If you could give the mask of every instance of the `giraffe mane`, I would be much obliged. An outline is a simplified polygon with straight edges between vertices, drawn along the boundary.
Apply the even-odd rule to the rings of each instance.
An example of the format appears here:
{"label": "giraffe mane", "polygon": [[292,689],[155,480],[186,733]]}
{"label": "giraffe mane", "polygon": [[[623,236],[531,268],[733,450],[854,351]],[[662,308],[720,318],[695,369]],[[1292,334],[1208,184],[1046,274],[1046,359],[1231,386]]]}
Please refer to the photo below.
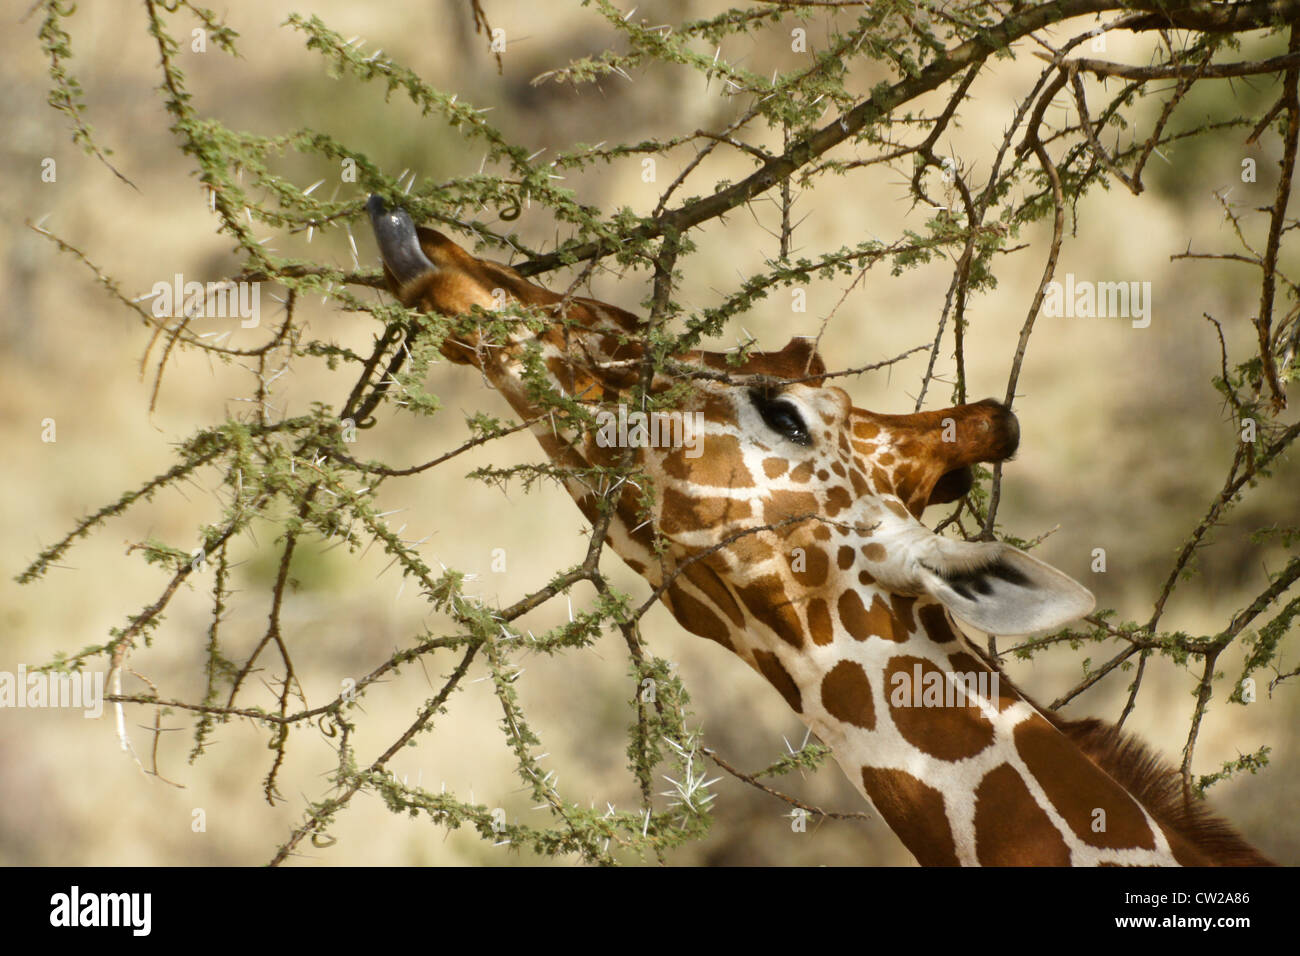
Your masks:
{"label": "giraffe mane", "polygon": [[1183,837],[1213,865],[1240,866],[1271,866],[1276,865],[1244,840],[1229,823],[1214,813],[1201,801],[1184,799],[1181,774],[1139,738],[1099,719],[1091,718],[1071,721],[1038,709],[1091,760],[1123,787],[1166,829]]}

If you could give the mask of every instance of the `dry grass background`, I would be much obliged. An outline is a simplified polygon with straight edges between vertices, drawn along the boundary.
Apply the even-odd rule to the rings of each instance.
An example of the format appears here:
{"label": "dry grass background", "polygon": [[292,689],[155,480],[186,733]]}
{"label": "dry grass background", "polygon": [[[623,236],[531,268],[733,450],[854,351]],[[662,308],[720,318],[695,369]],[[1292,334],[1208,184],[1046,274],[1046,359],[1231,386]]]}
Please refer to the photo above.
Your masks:
{"label": "dry grass background", "polygon": [[[78,246],[134,295],[175,273],[217,279],[236,265],[171,134],[157,94],[156,54],[134,5],[85,4],[72,22],[75,62],[98,134],[139,194],[71,146],[65,119],[43,105],[48,81],[30,21],[11,5],[0,47],[4,231],[0,253],[7,307],[0,316],[0,541],[0,670],[99,642],[159,593],[165,578],[123,550],[150,535],[183,544],[217,509],[200,480],[112,522],[39,583],[21,588],[11,578],[78,518],[168,467],[173,442],[244,407],[253,376],[191,354],[172,358],[153,415],[138,365],[148,334],[75,263],[21,223],[30,217]],[[1150,171],[1156,188],[1139,199],[1115,192],[1088,197],[1058,270],[1097,280],[1151,280],[1156,304],[1150,329],[1104,320],[1039,318],[1020,384],[1021,454],[1007,469],[1002,520],[1024,538],[1060,526],[1039,551],[1126,616],[1144,618],[1176,549],[1220,486],[1235,438],[1209,383],[1219,357],[1204,311],[1224,320],[1231,346],[1247,351],[1255,291],[1245,268],[1169,260],[1170,253],[1229,247],[1214,189],[1259,206],[1274,188],[1269,154],[1228,133],[1207,147],[1168,150]],[[289,11],[315,12],[342,35],[360,34],[434,83],[486,107],[509,137],[538,149],[715,128],[738,107],[694,75],[664,69],[578,91],[527,82],[540,72],[605,48],[611,36],[592,11],[565,4],[486,3],[510,41],[500,76],[460,2],[365,6],[330,0],[230,4],[244,59],[186,53],[181,59],[199,110],[266,135],[305,125],[330,132],[395,174],[406,166],[435,179],[475,170],[482,154],[394,97],[333,77],[282,22]],[[246,864],[266,861],[322,790],[334,754],[316,729],[296,730],[276,807],[261,798],[269,735],[244,723],[220,727],[208,754],[190,766],[190,717],[170,715],[159,764],[178,787],[144,776],[118,747],[111,722],[60,711],[0,712],[0,863]],[[518,434],[417,479],[387,485],[381,498],[434,560],[475,573],[482,598],[509,602],[580,558],[586,547],[577,510],[558,489],[507,495],[463,479],[471,468],[540,458],[532,438]],[[422,628],[441,626],[375,551],[359,561],[316,544],[303,549],[285,619],[310,703],[336,694],[341,676],[363,674]],[[528,660],[520,691],[567,797],[630,806],[636,797],[623,755],[629,687],[621,638],[606,635],[591,651]],[[1261,774],[1215,786],[1211,800],[1266,852],[1285,863],[1300,860],[1295,682],[1249,707],[1212,703],[1197,753],[1197,773],[1269,743],[1274,763]],[[802,726],[771,687],[720,648],[687,634],[659,607],[644,622],[653,649],[678,663],[709,744],[746,769],[763,766],[805,737]],[[674,864],[910,864],[911,858],[881,822],[827,822],[794,834],[783,805],[731,779],[720,782],[710,838],[673,854]],[[486,681],[455,694],[449,714],[391,765],[397,773],[529,817]],[[1279,555],[1246,545],[1250,529],[1296,518],[1297,463],[1285,463],[1277,480],[1215,531],[1199,576],[1178,591],[1165,626],[1212,633],[1280,566]],[[848,297],[827,328],[822,349],[833,367],[865,364],[930,339],[949,273],[941,262],[896,278],[877,266]],[[331,830],[336,846],[305,851],[302,864],[530,864],[537,860],[389,813],[375,797],[359,796]],[[797,243],[806,255],[923,224],[924,211],[909,208],[900,171],[881,170],[827,183],[799,200]],[[968,357],[973,398],[1000,394],[1045,251],[1043,232],[1030,232],[1031,248],[1003,261],[997,292],[974,299]],[[362,437],[356,454],[400,465],[429,459],[468,434],[459,413],[509,411],[469,370],[438,365],[429,377],[446,410],[432,421],[388,416]],[[699,307],[716,303],[775,252],[772,206],[759,204],[699,230],[680,299]],[[176,601],[154,645],[132,659],[168,696],[199,697],[208,579]],[[1035,65],[993,60],[944,149],[980,174]],[[395,738],[450,664],[437,658],[366,694],[357,753],[375,754]],[[1183,747],[1195,676],[1156,660],[1129,725],[1170,756]],[[648,186],[635,159],[570,178],[584,201],[646,212],[689,154],[679,150]],[[811,284],[807,314],[793,314],[781,289],[742,321],[768,348],[816,331],[849,280]],[[236,647],[249,648],[262,631],[277,554],[270,525],[237,571],[244,599],[225,627]],[[847,383],[856,404],[882,411],[911,411],[924,359]],[[277,410],[294,415],[315,399],[341,404],[351,381],[303,363],[281,382]],[[1011,669],[1033,695],[1050,699],[1080,679],[1082,654],[1060,651]],[[361,350],[375,333],[372,320],[315,303],[305,310],[313,334]],[[826,808],[859,809],[849,783],[833,763],[817,774],[778,784]],[[772,38],[728,41],[725,56],[761,73],[793,65],[786,30]],[[1127,681],[1114,677],[1069,705],[1068,714],[1118,717]],[[634,310],[649,291],[644,273],[594,279],[593,293]],[[1239,111],[1265,95],[1222,83],[1199,111]],[[660,23],[721,8],[684,2],[645,4],[638,15]],[[544,210],[533,208],[515,226],[535,245],[556,235]],[[316,237],[314,257],[350,263],[345,237]],[[1109,57],[1142,63],[1139,40],[1113,38]],[[702,175],[735,180],[749,164],[722,158]],[[611,557],[606,568],[623,588],[644,595],[640,581]],[[337,171],[291,157],[302,185]],[[521,623],[540,630],[562,618],[563,600]],[[130,711],[136,747],[147,747],[149,710]],[[1239,183],[1240,159],[1259,158],[1259,184]],[[1108,573],[1088,573],[1094,547],[1107,548]],[[58,160],[58,183],[40,183],[41,158]],[[363,264],[378,261],[368,234],[357,230]],[[58,443],[39,441],[43,418],[57,420]],[[506,549],[507,573],[490,571],[494,548]],[[300,237],[274,236],[277,249],[305,249]],[[936,385],[926,406],[947,405],[948,386]],[[193,809],[206,810],[207,832],[191,832]],[[253,344],[258,333],[235,330],[231,343]],[[864,91],[880,77],[854,77]]]}

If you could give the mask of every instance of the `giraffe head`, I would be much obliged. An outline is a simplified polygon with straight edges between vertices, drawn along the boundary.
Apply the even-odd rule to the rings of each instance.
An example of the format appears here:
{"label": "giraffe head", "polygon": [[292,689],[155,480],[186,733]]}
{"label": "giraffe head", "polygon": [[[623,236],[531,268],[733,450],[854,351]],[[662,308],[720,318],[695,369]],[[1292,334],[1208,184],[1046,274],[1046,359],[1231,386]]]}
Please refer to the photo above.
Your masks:
{"label": "giraffe head", "polygon": [[[643,458],[658,491],[657,529],[681,556],[694,556],[741,595],[742,602],[790,640],[809,633],[815,643],[830,642],[832,608],[846,625],[845,592],[872,585],[903,598],[929,594],[959,618],[982,630],[1006,635],[1050,630],[1091,611],[1093,595],[1063,573],[1009,545],[991,542],[964,542],[936,534],[918,520],[927,505],[954,501],[970,490],[972,464],[1007,460],[1020,441],[1017,419],[1004,405],[991,399],[932,412],[890,416],[855,407],[846,391],[823,382],[824,365],[807,340],[793,339],[782,351],[755,355],[721,381],[700,379],[682,407],[703,419],[701,448],[667,447]],[[706,366],[724,368],[722,355],[696,352],[690,358]]]}
{"label": "giraffe head", "polygon": [[[1006,543],[957,541],[935,533],[918,520],[927,505],[955,501],[970,489],[972,464],[1004,461],[1016,451],[1020,433],[1015,415],[994,399],[918,414],[886,415],[854,407],[846,391],[825,383],[825,365],[808,340],[796,338],[778,352],[753,353],[737,365],[720,352],[692,351],[677,356],[675,366],[654,375],[649,394],[673,397],[667,409],[622,408],[616,428],[565,432],[547,424],[534,430],[552,459],[576,467],[611,464],[629,451],[654,490],[628,484],[622,490],[609,540],[633,568],[664,590],[669,608],[688,629],[736,648],[733,638],[754,617],[790,643],[830,643],[835,613],[844,629],[879,590],[905,598],[929,595],[979,630],[1021,635],[1057,627],[1092,610],[1093,595],[1066,575]],[[491,332],[485,315],[443,343],[448,358],[478,365],[522,414],[537,414],[534,398],[523,385],[524,350],[536,344],[553,388],[613,416],[641,376],[638,318],[605,302],[559,295],[529,282],[509,267],[477,259],[437,232],[414,226],[408,216],[373,197],[369,209],[390,287],[404,304],[453,316],[496,308],[508,299],[551,311],[558,320],[542,331]],[[569,489],[585,512],[593,516],[599,489],[571,479]]]}

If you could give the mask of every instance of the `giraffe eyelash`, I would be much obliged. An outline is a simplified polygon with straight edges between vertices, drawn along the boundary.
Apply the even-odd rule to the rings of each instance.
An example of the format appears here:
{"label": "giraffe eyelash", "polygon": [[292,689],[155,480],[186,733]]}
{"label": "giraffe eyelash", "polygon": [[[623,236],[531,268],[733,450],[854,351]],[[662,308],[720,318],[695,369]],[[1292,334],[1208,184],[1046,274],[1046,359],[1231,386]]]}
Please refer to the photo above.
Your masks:
{"label": "giraffe eyelash", "polygon": [[750,400],[767,426],[789,440],[799,445],[810,446],[813,441],[802,416],[794,403],[786,399],[780,398],[779,386],[768,385],[750,388]]}
{"label": "giraffe eyelash", "polygon": [[784,383],[773,380],[767,380],[753,385],[749,388],[750,398],[756,404],[774,402],[781,397],[785,389]]}

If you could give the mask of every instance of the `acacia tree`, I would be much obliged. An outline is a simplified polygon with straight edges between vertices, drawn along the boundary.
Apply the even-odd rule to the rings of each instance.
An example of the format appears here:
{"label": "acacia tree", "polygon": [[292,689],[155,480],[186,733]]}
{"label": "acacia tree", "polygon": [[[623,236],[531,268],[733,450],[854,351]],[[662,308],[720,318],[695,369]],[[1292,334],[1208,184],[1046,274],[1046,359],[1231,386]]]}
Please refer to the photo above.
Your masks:
{"label": "acacia tree", "polygon": [[[618,592],[601,569],[607,519],[591,528],[585,560],[504,607],[489,607],[467,593],[462,572],[431,569],[418,547],[389,526],[375,496],[382,485],[411,480],[530,424],[471,415],[472,439],[418,465],[360,459],[352,447],[356,434],[400,415],[445,415],[423,381],[461,318],[416,313],[365,292],[385,286],[378,268],[344,269],[273,253],[254,230],[328,232],[363,218],[366,195],[377,191],[535,278],[559,272],[570,293],[609,266],[649,276],[643,343],[648,362],[667,369],[671,356],[724,333],[775,289],[861,275],[878,262],[898,271],[947,259],[952,271],[929,341],[915,407],[942,383],[936,369],[952,361],[951,401],[966,402],[971,301],[992,288],[1008,252],[1035,257],[1041,276],[1015,343],[1001,343],[1011,360],[1004,401],[1010,405],[1038,317],[1062,295],[1056,267],[1083,197],[1100,188],[1142,193],[1150,158],[1175,140],[1276,145],[1276,185],[1267,206],[1249,210],[1222,198],[1235,246],[1186,250],[1184,257],[1228,260],[1256,273],[1259,292],[1250,354],[1230,354],[1219,320],[1220,374],[1213,380],[1240,435],[1219,492],[1196,518],[1144,621],[1099,609],[1081,626],[1002,648],[989,639],[988,662],[1095,644],[1108,657],[1049,705],[1058,709],[1095,684],[1130,675],[1123,723],[1154,666],[1194,668],[1200,675],[1180,767],[1188,800],[1219,779],[1268,763],[1264,746],[1211,773],[1193,773],[1196,740],[1210,699],[1252,701],[1255,676],[1273,670],[1272,686],[1298,673],[1277,666],[1300,603],[1289,591],[1300,576],[1296,555],[1212,634],[1168,632],[1162,615],[1212,528],[1284,458],[1300,431],[1286,416],[1288,386],[1300,373],[1297,285],[1278,268],[1297,219],[1287,216],[1300,129],[1300,1],[1063,0],[1047,3],[767,0],[681,23],[651,24],[601,0],[588,13],[616,37],[606,52],[557,67],[538,82],[586,85],[659,65],[725,84],[734,107],[726,125],[633,142],[578,145],[542,161],[454,91],[435,88],[391,56],[344,37],[315,16],[292,16],[283,24],[336,75],[410,99],[433,127],[487,152],[482,172],[445,180],[392,177],[363,148],[307,128],[271,137],[232,128],[198,110],[179,64],[192,29],[232,58],[241,40],[235,29],[185,0],[143,0],[144,21],[158,51],[159,89],[176,140],[244,264],[225,280],[283,290],[285,315],[254,347],[236,348],[198,335],[191,323],[202,302],[174,303],[173,315],[129,297],[74,239],[37,228],[139,317],[147,335],[155,398],[170,357],[187,349],[256,366],[248,414],[203,424],[176,448],[176,463],[78,522],[17,578],[31,583],[104,523],[202,471],[219,477],[213,517],[188,541],[149,540],[133,550],[164,573],[160,594],[97,644],[56,657],[50,671],[106,665],[116,708],[193,714],[195,758],[231,719],[256,721],[271,739],[264,794],[273,803],[292,728],[317,726],[338,753],[328,785],[272,858],[279,864],[307,839],[319,842],[358,792],[378,792],[394,812],[420,812],[449,829],[469,824],[487,840],[600,862],[658,854],[704,834],[709,822],[708,761],[813,814],[760,779],[822,764],[827,751],[814,744],[752,775],[707,748],[692,725],[687,689],[639,631],[654,598]],[[419,635],[326,701],[307,701],[294,668],[301,637],[281,623],[295,553],[319,540],[342,539],[354,554],[378,544],[448,625]],[[608,628],[622,634],[629,663],[627,766],[642,795],[639,809],[609,813],[575,804],[538,765],[539,741],[516,694],[519,654],[580,653]],[[476,658],[486,667],[503,712],[504,744],[527,791],[551,812],[549,826],[508,823],[486,806],[398,781],[387,765],[417,734],[446,732],[454,696]],[[878,166],[902,171],[901,194],[932,211],[924,230],[796,257],[792,208],[798,194],[843,191],[859,171]],[[775,237],[768,261],[713,306],[688,315],[673,293],[696,248],[693,229],[761,199]],[[171,600],[187,585],[211,591],[211,618],[204,645],[206,693],[181,700],[131,667],[145,643],[180,640],[161,623]],[[979,169],[941,146],[995,60],[1032,57],[1042,62]],[[690,157],[648,211],[591,208],[558,179],[627,158]],[[445,676],[434,695],[413,708],[408,728],[384,750],[360,752],[354,743],[364,697],[382,693],[384,677],[423,660]],[[110,154],[93,130],[71,62],[70,4],[44,0],[38,30],[52,82],[49,103],[69,120],[74,141],[109,165]],[[950,534],[1034,547],[998,524],[1002,466],[977,471],[977,485],[936,523]],[[232,591],[230,553],[260,519],[277,525],[277,569],[267,595]],[[309,335],[297,307],[310,294],[374,324],[373,350],[362,355]],[[270,404],[279,372],[306,363],[326,363],[338,388],[300,416],[276,417]],[[1211,120],[1185,106],[1195,88],[1254,77],[1271,95],[1258,112]],[[763,76],[727,59],[728,40],[771,33],[807,56],[802,68]],[[223,622],[233,602],[269,602],[265,634],[244,657],[227,654]],[[564,231],[552,249],[532,248],[508,228],[523,206],[543,209]],[[500,484],[562,481],[570,473],[548,462],[476,470],[469,478]],[[286,173],[289,155],[331,165],[344,186],[329,200]],[[582,605],[565,625],[526,636],[514,622],[548,602],[571,596]],[[1124,32],[1153,38],[1151,62],[1133,65],[1104,58],[1105,38]],[[754,170],[736,183],[709,179],[706,159],[730,150],[749,158]],[[489,3],[467,0],[487,53],[501,55]],[[539,316],[508,306],[475,326],[502,334]],[[555,392],[542,392],[547,414],[589,424],[589,413]],[[607,490],[632,473],[628,463],[578,476]],[[1248,649],[1239,674],[1216,670],[1221,654],[1236,643]],[[653,790],[661,772],[680,782],[666,801]],[[1049,240],[1026,246],[1021,233],[1043,221]],[[1270,533],[1292,550],[1300,529],[1274,526]],[[248,680],[259,666],[276,673],[269,690]],[[862,75],[886,77],[862,93]]]}

